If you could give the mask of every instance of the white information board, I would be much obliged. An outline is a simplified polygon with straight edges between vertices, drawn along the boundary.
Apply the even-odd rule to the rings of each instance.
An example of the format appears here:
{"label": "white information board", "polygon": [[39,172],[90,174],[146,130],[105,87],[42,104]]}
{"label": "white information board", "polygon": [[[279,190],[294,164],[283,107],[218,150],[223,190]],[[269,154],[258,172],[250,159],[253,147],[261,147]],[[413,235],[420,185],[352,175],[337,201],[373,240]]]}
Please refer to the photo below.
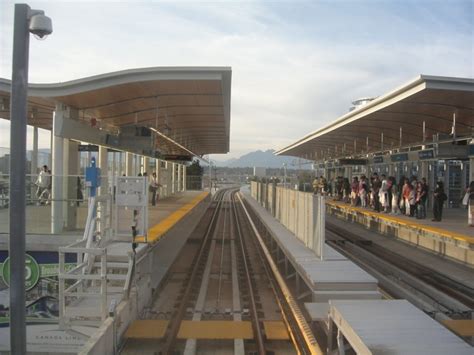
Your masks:
{"label": "white information board", "polygon": [[144,236],[146,241],[148,228],[148,181],[147,177],[132,176],[116,177],[115,186],[115,201],[114,206],[115,216],[114,220],[115,226],[115,235],[121,239],[132,240],[132,226],[136,226],[137,236]]}

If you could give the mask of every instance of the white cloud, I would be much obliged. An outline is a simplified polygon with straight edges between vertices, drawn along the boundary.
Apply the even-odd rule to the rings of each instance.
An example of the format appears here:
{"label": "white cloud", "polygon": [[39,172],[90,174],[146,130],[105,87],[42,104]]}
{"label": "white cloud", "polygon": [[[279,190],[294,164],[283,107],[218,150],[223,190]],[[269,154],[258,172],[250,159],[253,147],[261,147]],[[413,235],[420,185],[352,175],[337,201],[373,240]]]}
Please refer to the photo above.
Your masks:
{"label": "white cloud", "polygon": [[[352,100],[359,97],[381,95],[421,73],[452,76],[474,76],[472,45],[472,32],[442,22],[436,28],[439,13],[427,12],[426,21],[408,16],[410,9],[392,12],[381,9],[374,21],[382,25],[379,33],[373,33],[371,27],[347,28],[352,14],[342,13],[333,19],[326,18],[318,5],[298,3],[294,11],[307,11],[309,19],[299,20],[283,10],[290,7],[290,3],[238,2],[185,3],[147,2],[130,3],[66,3],[62,2],[30,3],[33,8],[44,8],[53,21],[54,33],[45,41],[31,41],[30,82],[57,82],[122,69],[151,66],[208,66],[219,65],[232,66],[231,156],[239,156],[251,150],[282,147],[347,112]],[[3,2],[0,9],[2,25],[0,76],[9,78],[11,69],[11,2]],[[0,146],[4,145],[4,134],[0,132]],[[416,10],[425,11],[426,6]]]}

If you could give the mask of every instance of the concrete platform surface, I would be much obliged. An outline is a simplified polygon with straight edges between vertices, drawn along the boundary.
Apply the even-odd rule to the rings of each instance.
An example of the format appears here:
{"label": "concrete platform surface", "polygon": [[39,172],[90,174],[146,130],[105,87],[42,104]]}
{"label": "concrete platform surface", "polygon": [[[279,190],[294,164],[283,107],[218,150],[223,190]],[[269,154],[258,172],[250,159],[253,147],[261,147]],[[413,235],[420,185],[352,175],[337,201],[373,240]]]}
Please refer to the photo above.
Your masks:
{"label": "concrete platform surface", "polygon": [[443,218],[441,222],[436,222],[432,221],[432,215],[429,211],[426,219],[416,219],[416,218],[403,215],[393,215],[386,213],[376,212],[369,208],[355,207],[343,202],[328,200],[327,204],[340,208],[364,214],[374,218],[377,218],[388,223],[397,223],[415,229],[419,229],[438,234],[443,237],[447,238],[451,238],[458,241],[474,245],[474,228],[469,226],[467,220],[467,210],[462,208],[444,209],[443,212]]}
{"label": "concrete platform surface", "polygon": [[427,354],[433,355],[440,354],[473,355],[473,348],[442,325],[405,300],[330,300],[330,317],[341,331],[357,353],[364,354],[414,354],[412,355]]}
{"label": "concrete platform surface", "polygon": [[[168,231],[174,226],[197,205],[208,196],[209,192],[195,191],[189,191],[166,199],[154,206],[149,208],[149,225],[147,242],[152,243],[157,242]],[[144,238],[137,238],[137,242],[144,241]]]}
{"label": "concrete platform surface", "polygon": [[[149,205],[149,226],[154,226],[168,216],[181,207],[190,202],[197,196],[203,193],[202,191],[186,191],[158,200],[156,206]],[[51,234],[51,205],[44,205],[38,206],[29,204],[26,208],[26,233],[34,235]],[[82,236],[87,217],[87,203],[83,202],[75,209],[77,214],[75,227],[68,230],[64,230],[60,235],[67,235]],[[9,233],[9,208],[0,208],[0,235]]]}

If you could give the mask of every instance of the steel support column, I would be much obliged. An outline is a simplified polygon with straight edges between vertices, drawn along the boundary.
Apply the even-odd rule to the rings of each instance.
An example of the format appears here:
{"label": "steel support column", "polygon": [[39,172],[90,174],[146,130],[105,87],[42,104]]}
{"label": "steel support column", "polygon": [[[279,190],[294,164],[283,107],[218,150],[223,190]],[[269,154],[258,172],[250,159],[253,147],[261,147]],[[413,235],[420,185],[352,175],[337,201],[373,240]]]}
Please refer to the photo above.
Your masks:
{"label": "steel support column", "polygon": [[107,194],[108,192],[108,150],[107,148],[103,146],[99,146],[98,159],[98,166],[101,170],[101,186],[99,189],[101,195]]}
{"label": "steel support column", "polygon": [[175,184],[176,180],[175,163],[171,163],[171,194],[175,194],[176,193]]}
{"label": "steel support column", "polygon": [[33,131],[33,143],[30,170],[31,187],[30,192],[31,200],[35,200],[36,186],[35,187],[34,183],[36,180],[38,173],[38,128],[34,126]]}
{"label": "steel support column", "polygon": [[52,197],[51,210],[52,214],[51,225],[51,232],[54,234],[58,234],[62,232],[63,228],[63,185],[64,171],[63,167],[64,161],[64,139],[60,136],[58,136],[59,128],[66,112],[66,107],[60,104],[58,104],[55,109],[53,121],[53,128],[52,132],[53,138],[52,161]]}
{"label": "steel support column", "polygon": [[149,166],[150,158],[148,157],[143,157],[143,171],[141,172],[145,173],[146,171],[146,173],[151,175],[151,172],[149,172]]}
{"label": "steel support column", "polygon": [[177,164],[177,192],[181,192],[182,190],[182,166],[181,164]]}
{"label": "steel support column", "polygon": [[186,191],[187,189],[187,168],[184,164],[183,167],[183,172],[182,176],[183,180],[183,191]]}
{"label": "steel support column", "polygon": [[471,156],[469,161],[470,167],[470,173],[469,182],[472,181],[474,181],[474,156]]}
{"label": "steel support column", "polygon": [[9,235],[10,281],[10,333],[11,353],[16,354],[26,354],[25,289],[25,229],[26,219],[25,215],[26,205],[25,177],[26,173],[26,147],[27,125],[27,100],[28,78],[29,38],[28,16],[29,6],[25,4],[16,4],[14,18],[13,58],[12,63],[11,114],[10,142],[11,142],[10,158]]}
{"label": "steel support column", "polygon": [[126,176],[130,176],[134,175],[133,172],[133,154],[129,152],[126,152],[125,164]]}

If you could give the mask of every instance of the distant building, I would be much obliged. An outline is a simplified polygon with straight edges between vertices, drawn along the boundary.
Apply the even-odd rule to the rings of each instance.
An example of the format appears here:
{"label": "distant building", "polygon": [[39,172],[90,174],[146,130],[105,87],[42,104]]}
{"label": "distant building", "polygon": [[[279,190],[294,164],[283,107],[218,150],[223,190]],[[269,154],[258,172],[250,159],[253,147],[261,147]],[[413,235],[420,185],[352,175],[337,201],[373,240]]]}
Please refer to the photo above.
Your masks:
{"label": "distant building", "polygon": [[260,178],[266,177],[266,168],[260,167],[254,167],[253,170],[253,175]]}
{"label": "distant building", "polygon": [[360,98],[352,102],[353,106],[352,105],[349,109],[349,111],[352,111],[361,107],[376,99],[376,97],[363,97],[365,98]]}

